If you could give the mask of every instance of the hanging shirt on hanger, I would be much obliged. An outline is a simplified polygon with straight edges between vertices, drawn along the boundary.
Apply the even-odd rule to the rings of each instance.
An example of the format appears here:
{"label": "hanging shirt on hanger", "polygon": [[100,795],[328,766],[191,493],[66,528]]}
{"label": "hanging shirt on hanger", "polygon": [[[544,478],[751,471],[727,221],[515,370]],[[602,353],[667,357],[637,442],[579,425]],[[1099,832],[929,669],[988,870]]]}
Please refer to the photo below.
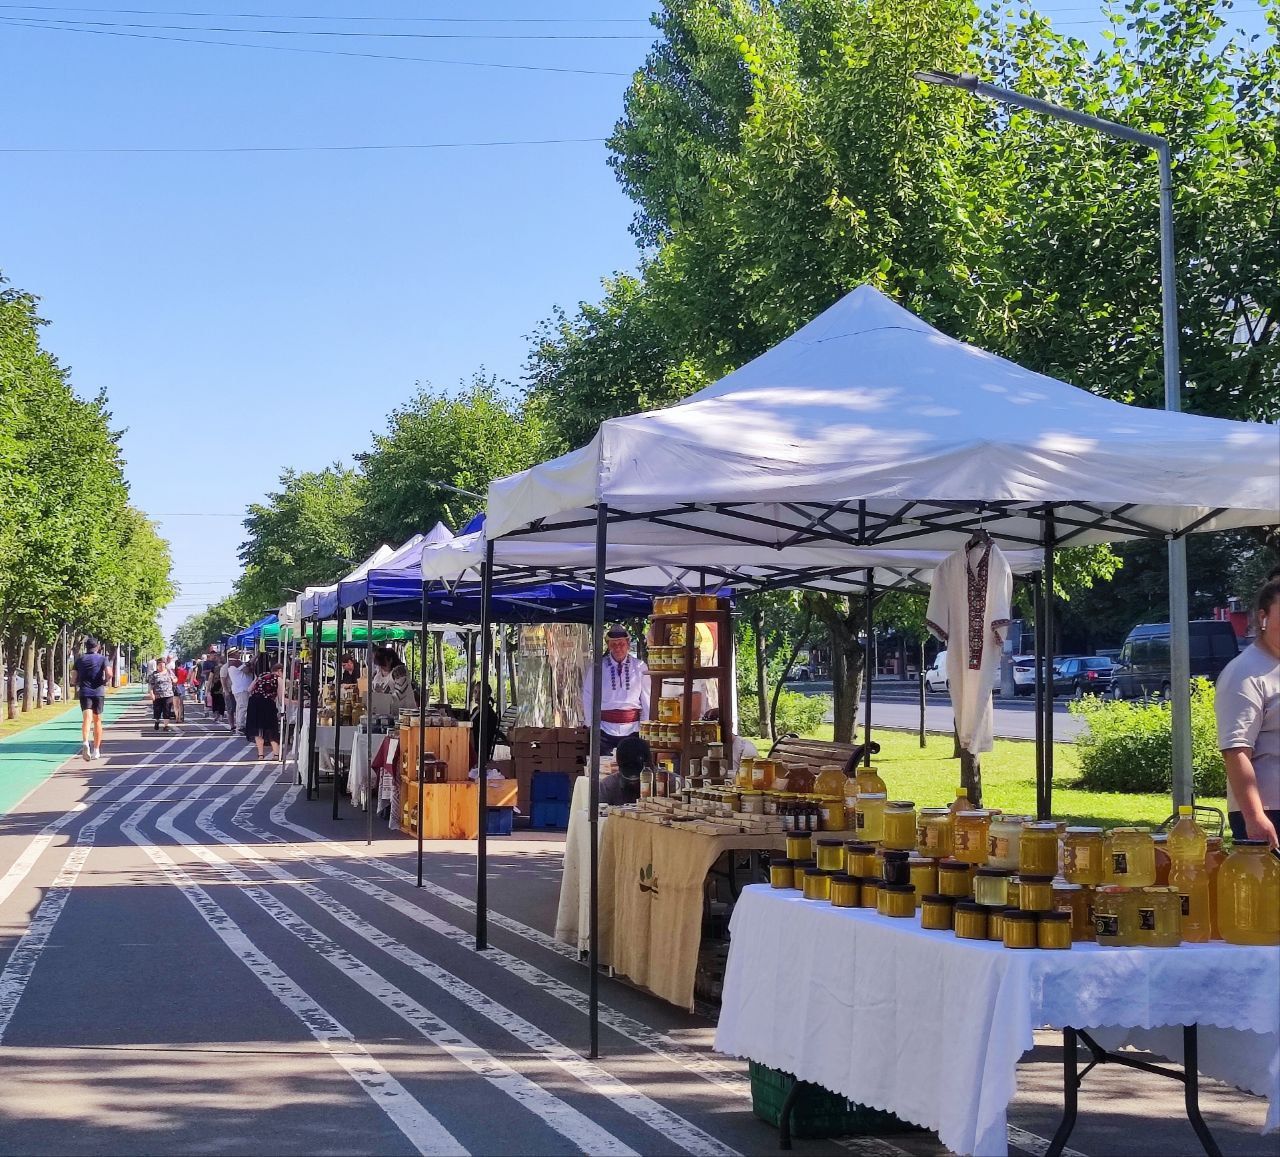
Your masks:
{"label": "hanging shirt on hanger", "polygon": [[993,749],[993,716],[992,693],[999,672],[1003,643],[1010,622],[1012,575],[1007,560],[995,544],[979,542],[957,551],[945,558],[934,571],[925,625],[947,646],[947,674],[960,748],[975,754]]}

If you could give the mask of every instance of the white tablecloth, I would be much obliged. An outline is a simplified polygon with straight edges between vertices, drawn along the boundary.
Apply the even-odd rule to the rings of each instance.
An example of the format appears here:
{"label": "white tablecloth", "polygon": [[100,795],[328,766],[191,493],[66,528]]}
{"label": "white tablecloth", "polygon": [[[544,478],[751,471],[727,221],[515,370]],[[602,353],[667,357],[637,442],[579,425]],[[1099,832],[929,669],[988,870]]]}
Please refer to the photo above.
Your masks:
{"label": "white tablecloth", "polygon": [[1014,951],[995,943],[958,940],[951,933],[922,931],[917,920],[891,919],[864,909],[838,909],[763,885],[745,889],[735,908],[716,1050],[757,1061],[936,1131],[943,1143],[958,1154],[1006,1155],[1006,1107],[1015,1094],[1017,1060],[1033,1046],[1033,1030],[1043,1026],[1114,1030],[1095,1034],[1105,1047],[1133,1043],[1181,1059],[1180,1032],[1174,1048],[1161,1026],[1199,1024],[1199,1071],[1270,1099],[1265,1130],[1280,1128],[1280,948],[1241,947],[1215,943],[1168,949],[1118,949],[1078,943],[1066,952]]}
{"label": "white tablecloth", "polygon": [[[590,777],[585,775],[577,777],[574,784],[565,844],[564,861],[555,930],[555,939],[582,952],[588,951],[590,920],[589,860],[590,821],[589,810]],[[598,835],[602,841],[607,818],[600,817]],[[612,897],[612,879],[606,892]],[[602,904],[605,891],[602,880]]]}

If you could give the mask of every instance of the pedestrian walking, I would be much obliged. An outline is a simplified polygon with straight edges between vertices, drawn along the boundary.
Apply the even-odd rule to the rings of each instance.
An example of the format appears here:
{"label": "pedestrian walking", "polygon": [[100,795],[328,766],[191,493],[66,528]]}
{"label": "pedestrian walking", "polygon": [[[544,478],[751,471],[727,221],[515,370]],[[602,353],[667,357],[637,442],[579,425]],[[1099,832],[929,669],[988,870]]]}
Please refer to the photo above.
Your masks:
{"label": "pedestrian walking", "polygon": [[174,707],[176,683],[174,675],[169,669],[167,660],[163,657],[156,659],[156,668],[148,680],[148,696],[152,704],[154,726],[154,730],[159,731],[163,725],[165,732],[173,730],[170,722],[174,717]]}
{"label": "pedestrian walking", "polygon": [[174,677],[174,692],[173,701],[174,715],[176,722],[181,723],[185,722],[184,705],[188,682],[190,673],[185,664],[175,664],[171,659],[169,665]]}
{"label": "pedestrian walking", "polygon": [[229,725],[229,729],[233,734],[235,730],[236,702],[231,679],[232,670],[240,664],[240,652],[233,648],[228,651],[225,660],[219,669],[218,676],[223,692],[226,715]]}
{"label": "pedestrian walking", "polygon": [[264,758],[265,745],[269,743],[272,757],[278,759],[280,746],[279,718],[277,704],[282,666],[279,661],[274,661],[267,671],[254,680],[249,691],[246,715],[246,736],[255,743],[259,760]]}
{"label": "pedestrian walking", "polygon": [[71,682],[77,689],[82,715],[82,755],[85,760],[101,759],[102,731],[102,714],[107,684],[111,681],[113,673],[108,658],[99,652],[99,641],[90,635],[85,640],[83,653],[77,657],[70,675]]}
{"label": "pedestrian walking", "polygon": [[255,673],[251,660],[238,660],[231,665],[230,676],[231,688],[235,703],[235,711],[232,727],[233,732],[245,733],[250,690],[255,680]]}

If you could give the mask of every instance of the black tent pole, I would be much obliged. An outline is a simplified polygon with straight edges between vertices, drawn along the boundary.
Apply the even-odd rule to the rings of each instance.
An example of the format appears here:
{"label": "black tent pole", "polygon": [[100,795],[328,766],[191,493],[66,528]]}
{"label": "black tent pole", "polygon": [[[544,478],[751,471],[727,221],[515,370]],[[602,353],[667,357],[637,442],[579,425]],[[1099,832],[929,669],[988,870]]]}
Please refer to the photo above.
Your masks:
{"label": "black tent pole", "polygon": [[592,713],[587,723],[590,728],[589,845],[589,1058],[599,1057],[599,973],[600,969],[599,914],[599,809],[601,742],[602,659],[605,609],[605,587],[607,567],[607,532],[608,504],[597,505],[591,661]]}
{"label": "black tent pole", "polygon": [[306,779],[307,799],[311,800],[319,794],[319,754],[316,748],[317,736],[317,720],[321,683],[320,670],[322,643],[322,627],[320,618],[312,619],[312,643],[311,654],[312,668],[310,674],[311,690],[308,721],[308,735]]}
{"label": "black tent pole", "polygon": [[[339,779],[340,757],[341,705],[342,690],[341,677],[341,655],[344,642],[344,620],[340,608],[336,620],[335,649],[335,682],[334,689],[335,693],[332,816],[334,820],[339,820]],[[368,672],[366,663],[366,677]]]}
{"label": "black tent pole", "polygon": [[422,621],[420,667],[422,687],[418,707],[418,752],[417,781],[418,785],[417,802],[417,887],[423,887],[423,799],[425,779],[425,763],[424,756],[427,697],[427,672],[428,668],[427,649],[429,638],[427,629],[428,613],[428,588],[424,578],[422,589],[421,614]]}
{"label": "black tent pole", "polygon": [[475,732],[477,760],[478,835],[477,854],[476,909],[476,950],[487,950],[487,790],[485,748],[487,740],[487,715],[485,699],[490,671],[491,600],[492,596],[494,548],[493,540],[486,540],[485,558],[481,592],[480,653],[480,684],[477,721]]}
{"label": "black tent pole", "polygon": [[[366,670],[366,704],[365,719],[366,741],[366,781],[367,845],[371,846],[372,842],[377,793],[374,789],[372,762],[373,758],[372,705],[372,663],[371,660]],[[374,626],[374,600],[370,597],[366,597],[367,615],[367,641],[369,657],[372,657]]]}
{"label": "black tent pole", "polygon": [[874,617],[873,604],[875,595],[874,572],[869,567],[866,572],[865,586],[866,594],[866,641],[864,653],[864,677],[866,692],[864,720],[864,766],[870,766],[872,729],[872,699],[874,676],[874,652],[873,633]]}
{"label": "black tent pole", "polygon": [[1044,637],[1044,619],[1042,583],[1042,574],[1036,573],[1033,577],[1034,648],[1035,658],[1034,697],[1036,789],[1036,801],[1037,819],[1044,814],[1044,735],[1043,718],[1045,689],[1043,680],[1045,652]]}
{"label": "black tent pole", "polygon": [[1054,614],[1055,542],[1056,528],[1052,508],[1048,508],[1045,515],[1044,530],[1045,552],[1045,584],[1044,591],[1047,689],[1045,699],[1044,744],[1044,769],[1043,812],[1037,817],[1042,820],[1050,820],[1052,812],[1052,788],[1054,768],[1054,676],[1053,667],[1054,645]]}

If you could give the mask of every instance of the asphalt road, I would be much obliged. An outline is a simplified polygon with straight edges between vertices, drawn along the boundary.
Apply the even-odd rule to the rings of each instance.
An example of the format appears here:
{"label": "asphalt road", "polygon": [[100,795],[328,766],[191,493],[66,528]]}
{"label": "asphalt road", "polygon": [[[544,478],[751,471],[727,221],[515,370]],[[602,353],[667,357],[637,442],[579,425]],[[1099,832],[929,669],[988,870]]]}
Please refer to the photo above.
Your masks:
{"label": "asphalt road", "polygon": [[[919,724],[918,686],[891,680],[877,680],[873,689],[872,724],[894,729],[916,730]],[[1034,701],[1028,697],[1009,697],[995,696],[994,701],[994,735],[1004,738],[1033,740],[1035,736]],[[926,727],[929,732],[951,733],[953,725],[953,715],[948,696],[944,693],[926,693]],[[1059,742],[1072,742],[1086,729],[1086,723],[1069,713],[1065,697],[1054,702],[1054,739]],[[832,684],[828,681],[811,680],[788,682],[785,689],[811,695],[832,695]],[[863,707],[859,707],[859,719],[861,723]]]}
{"label": "asphalt road", "polygon": [[[0,1066],[0,1151],[6,1154],[596,1154],[760,1154],[777,1152],[777,1132],[754,1118],[744,1064],[712,1053],[712,1021],[680,1012],[615,980],[601,980],[602,1059],[586,1060],[585,973],[574,952],[551,939],[562,854],[561,836],[490,840],[490,952],[472,949],[474,847],[463,842],[431,845],[424,891],[413,887],[413,842],[381,834],[366,848],[361,816],[331,821],[329,800],[308,803],[276,765],[253,763],[248,744],[191,717],[178,736],[155,735],[138,706],[108,730],[105,763],[88,767],[76,758],[0,821]],[[1190,1153],[1195,1149],[1176,1084],[1108,1067],[1090,1076],[1069,1155]],[[1042,1154],[1062,1109],[1061,1065],[1054,1037],[1042,1034],[1020,1068],[1018,1092],[1009,1112],[1012,1153]],[[1263,1102],[1206,1080],[1201,1103],[1224,1154],[1276,1155],[1275,1139],[1258,1137]],[[794,1154],[935,1157],[942,1152],[931,1133],[796,1142]]]}

